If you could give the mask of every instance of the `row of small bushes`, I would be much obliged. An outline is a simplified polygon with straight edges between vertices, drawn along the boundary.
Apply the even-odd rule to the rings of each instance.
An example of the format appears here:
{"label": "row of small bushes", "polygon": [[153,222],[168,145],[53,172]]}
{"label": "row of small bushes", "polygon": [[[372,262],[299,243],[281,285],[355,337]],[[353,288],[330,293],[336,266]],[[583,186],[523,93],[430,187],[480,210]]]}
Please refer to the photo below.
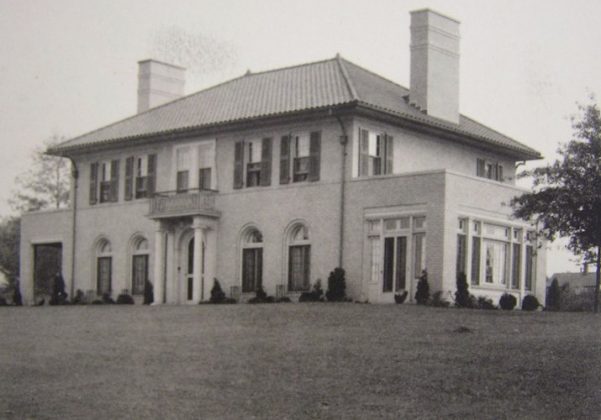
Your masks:
{"label": "row of small bushes", "polygon": [[[346,288],[345,271],[341,268],[336,268],[329,274],[328,281],[328,289],[324,297],[324,293],[321,284],[321,280],[317,280],[311,291],[302,293],[299,298],[299,302],[322,302],[326,299],[330,302],[336,302],[347,301],[346,294]],[[236,303],[236,299],[226,297],[218,280],[214,278],[214,283],[210,293],[210,298],[208,302],[201,302],[199,303],[224,304],[231,304]],[[266,294],[261,284],[257,289],[254,297],[248,300],[248,303],[254,304],[259,303],[286,303],[291,302],[290,298],[286,297],[275,298]]]}
{"label": "row of small bushes", "polygon": [[[469,288],[466,277],[464,273],[459,273],[457,277],[457,289],[454,295],[454,306],[459,308],[482,309],[486,310],[497,309],[497,306],[493,303],[492,299],[482,296],[477,297],[469,293]],[[415,297],[417,304],[426,305],[437,307],[449,307],[452,303],[444,297],[442,292],[438,291],[431,295],[430,294],[427,271],[423,270],[418,282]],[[498,307],[504,310],[512,310],[517,306],[517,301],[516,297],[508,293],[504,293],[499,300]],[[521,309],[527,311],[533,311],[542,306],[534,295],[526,295],[522,301]],[[395,301],[400,304],[405,300],[407,293],[406,291],[402,294],[395,295]]]}

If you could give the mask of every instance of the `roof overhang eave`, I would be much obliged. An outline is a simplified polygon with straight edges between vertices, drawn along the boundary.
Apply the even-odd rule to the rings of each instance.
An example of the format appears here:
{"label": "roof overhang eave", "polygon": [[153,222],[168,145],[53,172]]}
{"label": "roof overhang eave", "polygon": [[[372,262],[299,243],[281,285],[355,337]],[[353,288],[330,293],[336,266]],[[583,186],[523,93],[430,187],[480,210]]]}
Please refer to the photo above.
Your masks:
{"label": "roof overhang eave", "polygon": [[291,119],[306,119],[331,116],[334,112],[338,114],[352,111],[357,104],[357,100],[348,102],[302,110],[254,117],[195,126],[192,126],[137,135],[106,139],[82,144],[53,147],[47,149],[45,153],[50,155],[68,157],[85,152],[109,148],[125,143],[136,142],[144,143],[157,141],[172,140],[195,135],[202,135],[227,131],[235,131],[256,126],[256,125],[285,123]]}
{"label": "roof overhang eave", "polygon": [[367,103],[361,102],[357,108],[359,112],[364,113],[371,117],[375,117],[393,123],[397,123],[402,122],[404,126],[429,134],[440,136],[462,143],[482,148],[484,142],[487,147],[511,156],[519,160],[534,160],[543,159],[543,156],[537,151],[526,147],[522,148],[513,147],[502,144],[492,139],[467,132],[458,128],[452,128],[445,125],[433,125],[431,122],[420,119],[408,114],[399,113],[389,110],[373,106]]}

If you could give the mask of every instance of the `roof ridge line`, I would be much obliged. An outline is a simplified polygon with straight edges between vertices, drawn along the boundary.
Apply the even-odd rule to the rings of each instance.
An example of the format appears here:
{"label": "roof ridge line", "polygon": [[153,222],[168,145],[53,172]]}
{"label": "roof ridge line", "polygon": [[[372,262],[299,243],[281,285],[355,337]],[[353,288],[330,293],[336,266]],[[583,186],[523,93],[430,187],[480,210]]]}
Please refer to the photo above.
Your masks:
{"label": "roof ridge line", "polygon": [[347,70],[342,61],[342,56],[338,53],[335,58],[346,84],[349,91],[353,100],[360,100],[360,99],[349,75]]}
{"label": "roof ridge line", "polygon": [[253,71],[247,72],[241,77],[248,77],[273,72],[293,69],[301,67],[309,66],[313,65],[320,64],[335,60],[335,58],[329,58],[325,59],[311,62],[298,64],[289,66],[276,68],[254,72]]}
{"label": "roof ridge line", "polygon": [[405,90],[409,91],[409,88],[402,85],[394,81],[375,72],[355,63],[342,57],[340,57],[340,59],[370,74],[379,78],[395,85]]}

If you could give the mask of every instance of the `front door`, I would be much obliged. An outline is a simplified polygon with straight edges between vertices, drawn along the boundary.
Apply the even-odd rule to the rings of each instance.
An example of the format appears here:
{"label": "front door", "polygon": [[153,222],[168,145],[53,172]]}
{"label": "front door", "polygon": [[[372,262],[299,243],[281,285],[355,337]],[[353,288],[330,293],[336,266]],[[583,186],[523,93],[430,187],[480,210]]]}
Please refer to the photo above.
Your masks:
{"label": "front door", "polygon": [[[181,280],[182,284],[180,298],[185,303],[196,303],[195,298],[198,294],[198,299],[202,301],[205,299],[204,293],[205,279],[205,256],[206,246],[204,242],[202,244],[200,261],[195,262],[194,259],[195,243],[193,235],[188,241],[185,250],[185,262]],[[194,273],[196,269],[200,270],[200,284],[195,284],[194,279]]]}
{"label": "front door", "polygon": [[195,248],[194,240],[194,236],[188,241],[187,252],[187,261],[184,282],[184,287],[185,301],[192,304],[194,293],[194,246]]}

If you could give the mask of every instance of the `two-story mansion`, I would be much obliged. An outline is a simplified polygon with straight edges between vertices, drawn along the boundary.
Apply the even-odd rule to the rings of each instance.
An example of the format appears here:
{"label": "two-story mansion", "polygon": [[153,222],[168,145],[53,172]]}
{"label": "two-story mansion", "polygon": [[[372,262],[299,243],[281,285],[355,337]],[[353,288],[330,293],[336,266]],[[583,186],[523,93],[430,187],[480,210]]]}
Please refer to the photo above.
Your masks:
{"label": "two-story mansion", "polygon": [[23,216],[21,248],[21,286],[26,302],[34,302],[34,290],[43,289],[51,274],[47,256],[54,249],[70,294],[79,289],[89,294],[120,293],[142,294],[146,279],[153,283],[155,303],[197,303],[208,298],[214,278],[218,278],[227,294],[243,299],[252,295],[260,284],[268,294],[296,297],[320,278],[325,288],[329,272],[339,265],[346,270],[348,296],[371,302],[392,302],[396,291],[407,290],[412,299],[421,270],[427,270],[431,290],[455,291],[457,272],[466,273],[472,294],[497,298],[506,291],[520,299],[529,292],[544,300],[545,287],[544,254],[534,241],[529,224],[511,218],[509,200],[523,191],[514,184],[517,163],[541,157],[538,152],[459,113],[459,22],[430,10],[412,11],[410,90],[340,57],[269,71],[248,74],[182,98],[184,69],[152,60],[139,62],[138,114],[60,144],[48,153],[70,158],[75,166],[71,206],[68,210],[31,213]]}

